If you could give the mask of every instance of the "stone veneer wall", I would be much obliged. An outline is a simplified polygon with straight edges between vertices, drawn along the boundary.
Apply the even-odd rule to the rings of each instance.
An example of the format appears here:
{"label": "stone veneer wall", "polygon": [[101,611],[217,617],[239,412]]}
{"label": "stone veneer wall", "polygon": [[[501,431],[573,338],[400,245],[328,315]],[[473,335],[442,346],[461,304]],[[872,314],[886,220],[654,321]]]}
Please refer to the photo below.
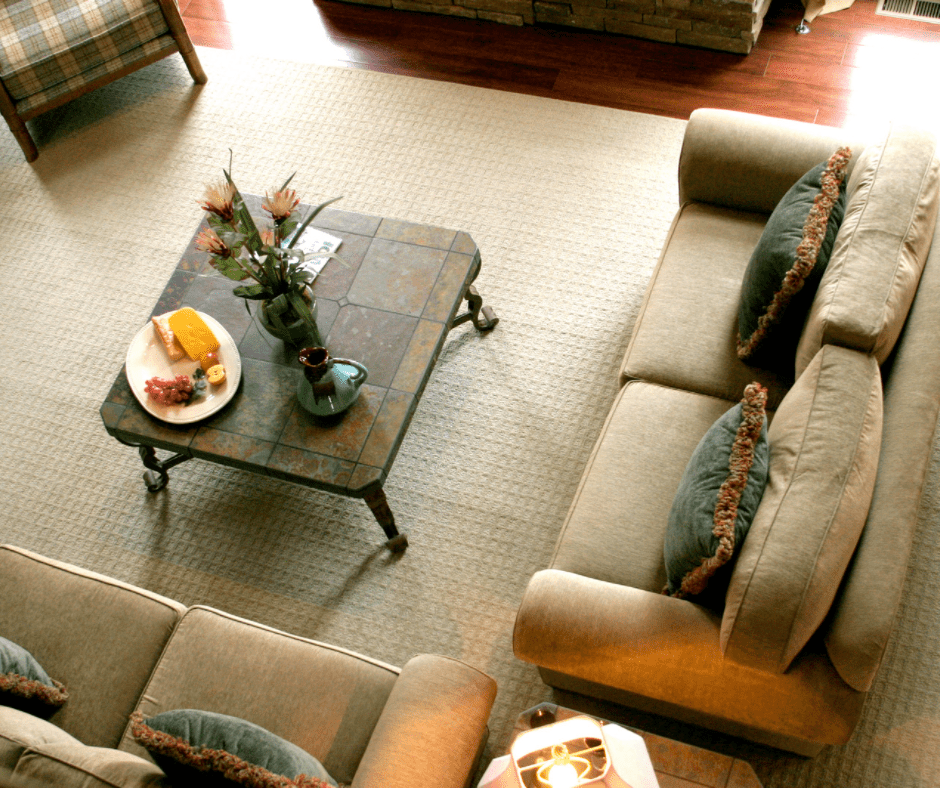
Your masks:
{"label": "stone veneer wall", "polygon": [[390,0],[345,0],[368,5],[493,21],[513,25],[536,24],[551,24],[620,34],[662,42],[682,44],[743,54],[748,53],[756,41],[771,0],[572,0],[565,2],[557,0]]}

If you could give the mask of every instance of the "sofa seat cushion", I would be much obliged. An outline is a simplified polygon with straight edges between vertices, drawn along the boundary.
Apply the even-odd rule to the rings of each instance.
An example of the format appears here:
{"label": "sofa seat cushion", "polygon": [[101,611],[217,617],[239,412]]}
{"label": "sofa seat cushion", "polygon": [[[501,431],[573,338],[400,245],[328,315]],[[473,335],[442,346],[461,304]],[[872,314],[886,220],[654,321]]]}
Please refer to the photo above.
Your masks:
{"label": "sofa seat cushion", "polygon": [[29,650],[47,672],[68,687],[69,700],[50,719],[89,746],[116,747],[150,674],[185,607],[179,603],[111,578],[10,546],[0,548],[0,598],[7,602],[0,606],[0,633]]}
{"label": "sofa seat cushion", "polygon": [[873,492],[881,442],[883,407],[880,371],[874,357],[830,344],[823,347],[778,408],[768,432],[770,451],[768,485],[740,554],[728,589],[721,636],[722,647],[729,658],[762,670],[784,672],[825,618],[854,551],[866,519]]}
{"label": "sofa seat cushion", "polygon": [[23,0],[0,5],[0,75],[15,102],[76,78],[101,65],[168,33],[167,23],[158,3],[141,0],[103,0],[79,3],[56,0]]}
{"label": "sofa seat cushion", "polygon": [[823,344],[832,343],[874,354],[880,363],[884,363],[896,343],[914,297],[932,241],[940,198],[940,161],[936,156],[937,140],[931,132],[899,125],[892,128],[883,144],[867,148],[849,178],[846,213],[828,266],[821,280],[797,350],[796,374],[801,374]]}
{"label": "sofa seat cushion", "polygon": [[34,788],[39,785],[60,788],[159,788],[171,788],[163,772],[150,761],[109,748],[89,747],[51,723],[18,710],[0,707],[0,783],[11,788]]}
{"label": "sofa seat cushion", "polygon": [[735,402],[642,381],[630,381],[618,394],[586,467],[560,535],[550,567],[606,581],[661,592],[667,580],[662,554],[671,504],[690,458],[703,435]]}
{"label": "sofa seat cushion", "polygon": [[624,378],[645,380],[721,398],[734,402],[739,400],[745,387],[755,380],[768,389],[768,408],[774,409],[792,383],[792,368],[782,373],[750,366],[737,357],[738,317],[743,276],[752,253],[762,234],[768,215],[729,209],[703,203],[686,203],[677,213],[648,288],[621,369]]}
{"label": "sofa seat cushion", "polygon": [[[137,709],[146,719],[174,709],[188,708],[216,712],[249,721],[304,750],[318,760],[338,782],[350,783],[399,673],[396,668],[338,648],[308,640],[208,608],[197,606],[188,610],[174,632],[147,685]],[[133,741],[129,726],[119,748],[147,758],[146,750]]]}

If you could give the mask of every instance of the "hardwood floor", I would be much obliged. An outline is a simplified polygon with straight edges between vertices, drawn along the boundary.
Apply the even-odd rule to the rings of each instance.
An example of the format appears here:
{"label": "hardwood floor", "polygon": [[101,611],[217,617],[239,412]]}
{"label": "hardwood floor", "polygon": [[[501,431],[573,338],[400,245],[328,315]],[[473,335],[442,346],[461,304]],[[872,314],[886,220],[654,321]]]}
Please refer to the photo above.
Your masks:
{"label": "hardwood floor", "polygon": [[892,119],[926,124],[940,131],[940,93],[934,80],[940,73],[940,25],[875,15],[876,0],[857,0],[851,8],[816,18],[808,36],[794,32],[804,9],[798,0],[773,0],[755,48],[745,56],[570,29],[504,26],[496,23],[390,10],[324,0],[179,0],[184,20],[195,44],[275,57],[429,78],[681,118],[700,106],[723,107],[830,125],[877,124]]}

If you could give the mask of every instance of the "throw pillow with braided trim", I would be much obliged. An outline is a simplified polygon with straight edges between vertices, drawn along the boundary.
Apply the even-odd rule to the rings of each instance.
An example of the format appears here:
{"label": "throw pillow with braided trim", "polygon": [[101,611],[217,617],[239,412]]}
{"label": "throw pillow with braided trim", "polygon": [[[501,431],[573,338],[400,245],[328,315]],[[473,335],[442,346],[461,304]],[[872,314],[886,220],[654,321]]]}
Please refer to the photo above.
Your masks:
{"label": "throw pillow with braided trim", "polygon": [[743,279],[738,328],[737,351],[739,358],[750,364],[791,373],[802,328],[832,251],[837,233],[845,212],[845,175],[852,151],[843,147],[836,151],[829,160],[813,168],[791,187],[775,208],[751,257]]}
{"label": "throw pillow with braided trim", "polygon": [[332,779],[318,760],[297,746],[254,724],[232,716],[192,709],[176,709],[146,719],[137,711],[131,717],[131,737],[149,751],[154,760],[175,785],[198,785],[202,788],[230,788],[237,785],[247,788],[337,788],[337,783]]}
{"label": "throw pillow with braided trim", "polygon": [[63,684],[51,678],[28,650],[7,639],[0,636],[0,704],[43,716],[53,712],[67,701],[68,695]]}
{"label": "throw pillow with braided trim", "polygon": [[684,472],[670,511],[665,539],[664,552],[668,583],[663,592],[679,598],[691,597],[698,603],[720,608],[729,579],[732,562],[756,512],[767,482],[769,450],[765,412],[767,390],[755,382],[746,387],[743,399],[718,419],[699,442]]}

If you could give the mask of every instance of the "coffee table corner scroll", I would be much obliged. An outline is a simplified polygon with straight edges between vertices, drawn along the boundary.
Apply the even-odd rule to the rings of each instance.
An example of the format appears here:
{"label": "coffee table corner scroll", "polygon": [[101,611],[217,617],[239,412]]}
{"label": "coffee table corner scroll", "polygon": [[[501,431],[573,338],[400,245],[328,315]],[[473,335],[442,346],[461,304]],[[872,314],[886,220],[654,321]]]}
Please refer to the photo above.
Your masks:
{"label": "coffee table corner scroll", "polygon": [[478,248],[473,257],[473,268],[462,298],[468,302],[468,311],[454,317],[449,328],[454,327],[471,320],[479,331],[490,331],[499,323],[499,317],[496,316],[491,307],[483,305],[483,300],[473,283],[479,274],[482,266],[482,259]]}

